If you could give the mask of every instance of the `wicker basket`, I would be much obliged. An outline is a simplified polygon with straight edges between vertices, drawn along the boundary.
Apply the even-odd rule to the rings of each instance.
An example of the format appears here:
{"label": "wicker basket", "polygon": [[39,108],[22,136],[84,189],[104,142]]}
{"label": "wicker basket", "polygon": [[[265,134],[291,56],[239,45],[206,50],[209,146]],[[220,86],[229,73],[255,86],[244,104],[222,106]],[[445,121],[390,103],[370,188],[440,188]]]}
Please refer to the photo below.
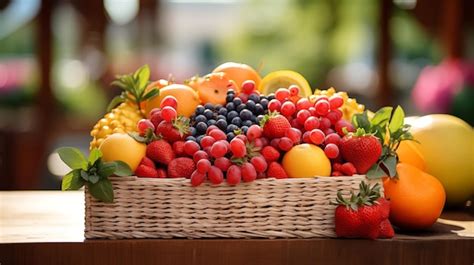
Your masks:
{"label": "wicker basket", "polygon": [[188,179],[150,179],[131,177],[112,179],[115,193],[115,203],[103,203],[96,200],[86,191],[85,237],[89,239],[94,238],[116,239],[133,238],[296,238],[335,237],[334,228],[334,206],[330,202],[335,200],[335,195],[341,188],[345,194],[358,189],[358,185],[366,176],[336,177],[285,179],[260,179],[253,182],[230,186],[224,184],[213,186],[207,183],[195,188],[190,186]]}

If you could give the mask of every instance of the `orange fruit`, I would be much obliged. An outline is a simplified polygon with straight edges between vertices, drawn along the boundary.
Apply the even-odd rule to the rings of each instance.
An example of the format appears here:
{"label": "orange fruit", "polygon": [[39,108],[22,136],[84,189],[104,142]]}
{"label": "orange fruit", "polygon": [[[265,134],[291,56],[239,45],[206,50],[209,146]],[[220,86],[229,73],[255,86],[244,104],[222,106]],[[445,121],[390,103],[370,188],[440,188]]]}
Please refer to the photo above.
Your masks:
{"label": "orange fruit", "polygon": [[399,163],[396,168],[398,176],[398,179],[385,178],[383,182],[385,197],[390,200],[390,221],[395,225],[402,229],[413,230],[424,229],[428,228],[434,224],[441,213],[445,203],[446,195],[445,191],[440,181],[436,178],[422,171],[416,167],[405,163]]}
{"label": "orange fruit", "polygon": [[399,159],[400,162],[410,164],[418,168],[423,171],[426,171],[426,163],[424,157],[421,152],[419,148],[419,143],[412,141],[402,141],[399,146],[396,152],[397,152]]}
{"label": "orange fruit", "polygon": [[218,104],[224,105],[226,102],[227,90],[232,87],[235,89],[237,87],[234,81],[229,79],[225,73],[219,72],[221,73],[212,73],[207,75],[203,77],[198,77],[192,78],[188,85],[197,91],[199,95],[200,99],[203,104],[207,103]]}
{"label": "orange fruit", "polygon": [[119,160],[125,162],[130,167],[132,171],[135,171],[142,159],[146,153],[146,145],[138,142],[126,133],[114,133],[105,138],[105,139],[100,146],[99,149],[102,153],[102,157],[103,161],[114,161]]}
{"label": "orange fruit", "polygon": [[147,116],[153,108],[158,108],[162,100],[165,96],[171,95],[176,98],[178,103],[177,110],[178,115],[189,117],[193,114],[196,108],[200,103],[199,97],[196,91],[194,91],[191,87],[181,84],[171,84],[160,89],[160,92],[158,96],[154,97],[147,101],[145,111]]}
{"label": "orange fruit", "polygon": [[236,88],[239,92],[243,82],[249,80],[253,80],[258,88],[261,81],[261,78],[257,71],[250,66],[246,64],[237,63],[233,62],[226,62],[216,67],[212,72],[214,73],[221,72],[226,74],[229,79],[234,81],[238,87]]}
{"label": "orange fruit", "polygon": [[329,176],[331,172],[331,165],[329,160],[326,156],[323,150],[317,146],[312,144],[300,144],[291,148],[284,156],[282,161],[282,165],[289,177],[296,178],[300,178],[320,176]]}

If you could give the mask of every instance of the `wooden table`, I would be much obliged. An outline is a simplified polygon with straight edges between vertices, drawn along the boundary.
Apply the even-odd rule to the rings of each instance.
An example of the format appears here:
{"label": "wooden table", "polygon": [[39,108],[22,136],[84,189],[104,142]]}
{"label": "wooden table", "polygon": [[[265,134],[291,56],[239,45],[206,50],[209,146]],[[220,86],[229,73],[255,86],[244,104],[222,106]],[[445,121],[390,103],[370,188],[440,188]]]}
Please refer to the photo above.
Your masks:
{"label": "wooden table", "polygon": [[464,213],[445,213],[429,232],[413,234],[398,234],[393,240],[358,240],[326,239],[288,240],[284,239],[272,240],[224,240],[220,239],[206,240],[187,240],[183,239],[163,240],[84,240],[83,234],[84,224],[84,201],[82,192],[37,191],[29,192],[0,192],[0,265],[22,264],[190,264],[332,264],[453,264],[474,265],[474,216]]}

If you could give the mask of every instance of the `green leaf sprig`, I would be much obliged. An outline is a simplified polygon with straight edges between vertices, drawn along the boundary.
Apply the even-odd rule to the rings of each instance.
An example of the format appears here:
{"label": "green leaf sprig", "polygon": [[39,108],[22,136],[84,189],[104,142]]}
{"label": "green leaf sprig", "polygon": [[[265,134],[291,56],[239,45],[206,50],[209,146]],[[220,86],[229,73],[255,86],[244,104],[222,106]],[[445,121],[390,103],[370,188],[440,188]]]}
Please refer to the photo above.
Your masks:
{"label": "green leaf sprig", "polygon": [[112,184],[108,178],[110,175],[123,176],[129,176],[133,174],[133,172],[127,164],[121,161],[106,162],[102,161],[102,152],[96,148],[92,150],[87,160],[78,148],[68,147],[62,147],[56,150],[62,161],[72,169],[72,170],[65,175],[62,180],[62,190],[77,190],[86,185],[94,198],[104,202],[113,202],[114,198],[114,194]]}
{"label": "green leaf sprig", "polygon": [[144,65],[137,70],[133,73],[124,75],[117,75],[116,80],[112,82],[112,85],[118,86],[124,90],[120,95],[113,98],[109,105],[107,109],[109,111],[116,106],[121,103],[127,100],[135,102],[139,110],[141,110],[140,102],[153,98],[159,94],[159,89],[153,88],[147,91],[146,90],[149,82],[150,74],[150,69],[148,65]]}
{"label": "green leaf sprig", "polygon": [[374,114],[372,118],[369,118],[367,111],[353,116],[352,121],[353,125],[357,128],[363,128],[367,133],[371,133],[378,138],[382,145],[382,154],[378,161],[367,173],[367,178],[372,179],[379,178],[384,176],[397,177],[396,169],[396,165],[398,162],[398,157],[396,151],[403,140],[415,140],[410,132],[411,125],[404,123],[405,114],[401,106],[397,106],[395,110],[391,107],[383,107]]}

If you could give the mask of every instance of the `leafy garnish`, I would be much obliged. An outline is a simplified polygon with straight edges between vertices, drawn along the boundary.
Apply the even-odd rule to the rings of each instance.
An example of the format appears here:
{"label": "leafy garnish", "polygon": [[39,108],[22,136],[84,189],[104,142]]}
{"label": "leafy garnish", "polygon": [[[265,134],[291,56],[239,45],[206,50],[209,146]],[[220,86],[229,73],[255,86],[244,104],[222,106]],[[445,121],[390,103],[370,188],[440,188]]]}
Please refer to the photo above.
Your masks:
{"label": "leafy garnish", "polygon": [[120,95],[113,98],[108,107],[108,112],[117,105],[128,100],[136,103],[139,110],[141,110],[141,106],[140,103],[144,101],[152,98],[160,94],[157,88],[146,89],[148,85],[150,76],[150,69],[148,65],[145,65],[141,67],[134,73],[123,75],[117,75],[116,80],[112,82],[112,85],[118,86],[124,90]]}
{"label": "leafy garnish", "polygon": [[57,151],[62,161],[66,163],[72,170],[63,177],[61,188],[63,191],[68,190],[78,190],[86,184],[93,197],[104,202],[113,202],[114,198],[113,187],[108,177],[113,175],[120,176],[131,176],[133,173],[129,166],[122,161],[103,162],[101,158],[103,154],[96,148],[92,150],[87,160],[85,158],[81,151],[72,147],[61,147]]}

